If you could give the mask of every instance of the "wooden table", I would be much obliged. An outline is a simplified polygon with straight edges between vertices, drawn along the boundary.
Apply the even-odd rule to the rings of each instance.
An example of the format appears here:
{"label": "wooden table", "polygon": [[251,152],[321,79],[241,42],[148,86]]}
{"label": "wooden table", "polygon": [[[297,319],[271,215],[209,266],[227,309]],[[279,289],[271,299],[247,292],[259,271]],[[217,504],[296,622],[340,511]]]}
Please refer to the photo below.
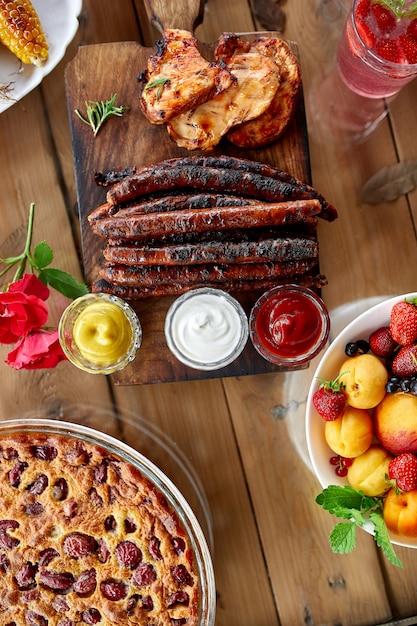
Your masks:
{"label": "wooden table", "polygon": [[[86,375],[65,363],[52,370],[16,372],[2,363],[7,350],[2,346],[0,414],[2,419],[38,414],[48,417],[68,416],[64,408],[76,401],[92,407],[113,407],[131,417],[122,433],[131,445],[138,444],[135,414],[162,430],[193,465],[203,485],[211,509],[218,602],[216,624],[228,626],[316,625],[337,624],[364,626],[417,614],[417,561],[415,551],[397,549],[405,567],[401,571],[386,562],[367,533],[359,532],[355,551],[346,557],[332,554],[327,537],[335,521],[313,502],[320,488],[309,467],[305,452],[303,417],[307,392],[315,367],[298,372],[138,386],[114,386],[111,379]],[[384,166],[415,157],[417,80],[406,88],[389,106],[389,115],[364,141],[349,143],[335,122],[336,111],[317,121],[314,112],[314,92],[331,67],[335,46],[345,18],[341,3],[315,0],[293,0],[282,5],[287,18],[285,35],[298,42],[304,81],[313,183],[338,209],[341,217],[334,223],[320,225],[321,269],[330,280],[322,293],[331,311],[341,312],[355,302],[359,309],[371,298],[415,291],[417,190],[389,204],[362,205],[357,198],[364,181]],[[5,257],[23,247],[29,203],[36,202],[35,242],[46,239],[55,252],[55,265],[82,277],[79,229],[71,144],[64,85],[64,69],[80,45],[102,42],[139,40],[149,46],[157,38],[149,26],[140,0],[100,1],[85,0],[79,30],[64,59],[36,90],[0,116],[0,166],[2,186],[0,232],[0,257]],[[253,22],[247,0],[234,1],[208,0],[203,24],[197,31],[201,40],[213,42],[224,29],[244,32],[261,26]],[[119,423],[110,416],[105,422],[87,407],[82,418],[89,425],[120,436]],[[56,323],[66,302],[55,294],[51,301],[51,323]]]}

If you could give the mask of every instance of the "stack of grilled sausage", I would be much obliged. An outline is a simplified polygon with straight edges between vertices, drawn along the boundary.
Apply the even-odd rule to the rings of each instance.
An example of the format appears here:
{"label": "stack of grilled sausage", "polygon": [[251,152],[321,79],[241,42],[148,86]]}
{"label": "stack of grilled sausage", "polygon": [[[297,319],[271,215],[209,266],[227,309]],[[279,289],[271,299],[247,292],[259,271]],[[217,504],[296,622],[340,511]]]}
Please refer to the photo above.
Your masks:
{"label": "stack of grilled sausage", "polygon": [[107,240],[104,250],[104,262],[98,279],[93,286],[93,291],[112,293],[129,300],[180,294],[191,289],[203,286],[217,287],[229,291],[266,290],[277,284],[288,282],[319,287],[326,283],[325,277],[318,273],[318,247],[316,229],[318,217],[330,221],[336,219],[337,211],[315,189],[273,166],[254,161],[226,156],[187,156],[121,172],[96,175],[96,182],[107,187],[106,203],[96,208],[88,217],[93,232]]}

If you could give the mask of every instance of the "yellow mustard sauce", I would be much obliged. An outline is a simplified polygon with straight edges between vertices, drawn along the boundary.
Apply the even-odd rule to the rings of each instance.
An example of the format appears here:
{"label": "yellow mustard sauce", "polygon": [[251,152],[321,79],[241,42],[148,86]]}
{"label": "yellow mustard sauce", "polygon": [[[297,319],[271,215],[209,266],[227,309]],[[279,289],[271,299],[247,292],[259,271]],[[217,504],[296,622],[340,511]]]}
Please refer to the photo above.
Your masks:
{"label": "yellow mustard sauce", "polygon": [[90,362],[99,365],[103,365],[116,362],[126,354],[132,342],[132,331],[130,323],[123,311],[115,303],[101,301],[92,303],[85,308],[79,315],[74,324],[73,333],[73,340],[82,356]]}

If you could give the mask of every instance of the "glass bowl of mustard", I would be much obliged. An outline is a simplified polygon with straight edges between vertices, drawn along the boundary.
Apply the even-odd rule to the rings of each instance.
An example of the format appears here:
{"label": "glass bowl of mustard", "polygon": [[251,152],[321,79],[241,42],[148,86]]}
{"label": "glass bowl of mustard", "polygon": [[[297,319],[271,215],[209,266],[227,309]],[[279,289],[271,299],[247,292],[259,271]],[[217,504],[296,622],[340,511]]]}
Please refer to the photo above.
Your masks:
{"label": "glass bowl of mustard", "polygon": [[70,362],[84,371],[95,374],[110,374],[125,367],[134,359],[142,341],[142,329],[136,313],[128,303],[118,297],[108,294],[98,293],[96,294],[87,294],[74,300],[63,312],[58,327],[59,340],[64,353]]}

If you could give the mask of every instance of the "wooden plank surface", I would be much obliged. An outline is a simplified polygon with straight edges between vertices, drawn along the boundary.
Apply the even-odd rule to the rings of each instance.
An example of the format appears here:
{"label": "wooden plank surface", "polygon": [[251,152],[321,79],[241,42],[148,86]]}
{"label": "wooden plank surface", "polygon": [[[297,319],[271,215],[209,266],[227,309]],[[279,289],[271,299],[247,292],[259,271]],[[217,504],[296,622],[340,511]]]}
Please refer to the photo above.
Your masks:
{"label": "wooden plank surface", "polygon": [[[60,183],[59,175],[55,168],[52,143],[44,111],[40,91],[35,91],[24,99],[22,103],[14,106],[0,116],[0,165],[2,173],[3,198],[1,203],[0,238],[0,257],[4,258],[21,252],[25,244],[30,203],[35,202],[35,221],[33,239],[34,244],[45,239],[55,252],[54,265],[65,269],[82,279],[82,272],[74,242],[70,234],[71,230]],[[25,417],[41,412],[48,414],[60,410],[62,405],[72,403],[76,397],[79,402],[100,398],[104,401],[110,399],[105,379],[93,378],[87,390],[84,376],[66,363],[62,367],[49,371],[16,371],[2,363],[12,346],[1,345],[1,415],[3,419]],[[48,325],[55,326],[63,309],[70,302],[58,293],[48,301],[49,311]],[[2,280],[11,280],[12,274],[7,276]],[[61,233],[69,233],[64,238]]]}
{"label": "wooden plank surface", "polygon": [[[218,599],[216,626],[269,626],[316,625],[373,626],[389,619],[417,615],[416,579],[417,565],[414,550],[396,549],[405,566],[401,571],[388,564],[365,532],[358,533],[358,545],[350,556],[332,554],[326,537],[335,520],[313,502],[319,486],[305,461],[304,410],[308,386],[314,374],[314,365],[309,370],[222,379],[135,386],[113,385],[112,379],[88,375],[62,363],[55,370],[14,372],[2,362],[8,349],[0,347],[0,418],[5,419],[40,412],[45,416],[58,417],[75,401],[95,407],[113,407],[159,427],[195,468],[207,495],[213,519],[214,553]],[[310,101],[312,84],[323,76],[330,62],[344,19],[325,20],[319,7],[341,4],[308,0],[293,0],[282,5],[287,17],[286,36],[298,42],[303,73],[313,184],[337,205],[341,218],[332,225],[323,224],[319,232],[321,264],[330,281],[323,294],[332,311],[372,296],[415,290],[417,191],[393,203],[371,206],[358,203],[358,191],[368,176],[394,161],[415,157],[417,81],[411,84],[390,105],[390,117],[363,144],[342,146],[340,134],[328,138],[324,127],[314,123]],[[150,25],[137,22],[136,17],[145,13],[141,0],[101,0],[84,0],[80,28],[64,60],[39,88],[0,117],[2,189],[0,231],[0,255],[17,250],[23,242],[29,202],[37,201],[35,241],[45,238],[55,250],[55,265],[82,276],[82,262],[71,142],[64,86],[64,69],[80,45],[141,40],[146,46],[152,46]],[[261,26],[253,21],[248,0],[225,4],[219,0],[207,0],[204,23],[197,30],[200,41],[211,42],[224,30],[252,30]],[[81,416],[86,423],[126,438],[132,445],[141,448],[134,424],[121,432],[118,420],[98,418],[94,409]],[[51,323],[56,321],[65,303],[53,294]]]}

